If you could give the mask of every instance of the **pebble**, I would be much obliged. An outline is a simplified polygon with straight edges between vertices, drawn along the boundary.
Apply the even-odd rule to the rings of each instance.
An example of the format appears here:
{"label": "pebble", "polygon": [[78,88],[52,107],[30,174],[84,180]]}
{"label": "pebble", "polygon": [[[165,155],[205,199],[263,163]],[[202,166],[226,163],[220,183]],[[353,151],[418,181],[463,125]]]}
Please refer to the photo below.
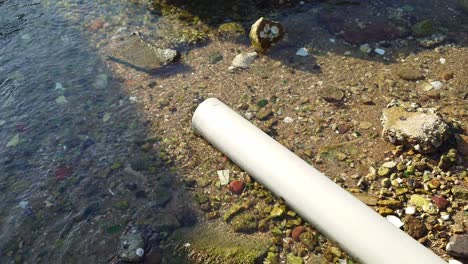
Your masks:
{"label": "pebble", "polygon": [[383,167],[391,169],[395,168],[397,164],[395,163],[397,162],[391,161],[387,162],[386,162],[382,164],[382,168]]}
{"label": "pebble", "polygon": [[366,43],[367,44],[363,44],[359,46],[361,47],[359,48],[361,52],[366,53],[370,53],[372,50],[372,48],[370,48],[370,45]]}
{"label": "pebble", "polygon": [[294,120],[290,117],[285,117],[283,120],[284,123],[292,123],[293,121]]}
{"label": "pebble", "polygon": [[402,227],[404,224],[399,218],[393,215],[387,215],[386,218],[387,220],[398,228]]}
{"label": "pebble", "polygon": [[251,120],[254,116],[255,115],[251,112],[246,112],[244,116],[245,116],[246,119]]}
{"label": "pebble", "polygon": [[385,54],[385,50],[379,48],[375,48],[377,49],[374,49],[374,52],[380,55],[384,55]]}
{"label": "pebble", "polygon": [[296,53],[297,56],[300,56],[305,57],[309,55],[307,54],[309,54],[307,49],[305,48],[300,48]]}
{"label": "pebble", "polygon": [[426,235],[427,231],[427,230],[423,222],[419,219],[413,216],[410,215],[405,217],[405,226],[404,231],[408,233],[411,236],[416,239],[419,239]]}
{"label": "pebble", "polygon": [[136,253],[137,256],[142,257],[144,254],[144,250],[142,248],[138,248],[135,253]]}
{"label": "pebble", "polygon": [[303,226],[298,226],[294,228],[291,233],[291,237],[296,241],[299,241],[300,237],[301,234],[305,231],[305,227]]}
{"label": "pebble", "polygon": [[431,83],[432,87],[436,90],[438,90],[442,88],[444,84],[440,81],[432,81]]}
{"label": "pebble", "polygon": [[68,103],[68,101],[65,96],[61,95],[62,96],[57,97],[55,100],[56,103],[60,105],[62,105]]}
{"label": "pebble", "polygon": [[436,206],[440,209],[444,209],[449,205],[449,201],[446,199],[442,197],[438,196],[432,196],[431,198],[434,202]]}
{"label": "pebble", "polygon": [[257,52],[252,52],[248,53],[241,53],[237,55],[236,56],[232,62],[230,69],[240,68],[242,69],[246,69],[250,67],[250,66],[255,60],[258,56]]}
{"label": "pebble", "polygon": [[439,61],[441,64],[445,64],[446,63],[446,59],[444,58],[440,58]]}
{"label": "pebble", "polygon": [[231,192],[231,193],[239,195],[243,192],[245,186],[244,182],[243,182],[239,180],[233,180],[229,185],[229,189]]}
{"label": "pebble", "polygon": [[359,124],[359,128],[365,130],[370,129],[373,125],[372,123],[367,121],[364,121]]}
{"label": "pebble", "polygon": [[18,145],[19,141],[20,141],[19,136],[19,134],[15,134],[8,142],[6,146],[9,147],[16,147],[14,146]]}
{"label": "pebble", "polygon": [[21,201],[19,204],[20,207],[24,209],[29,205],[29,202],[27,201]]}
{"label": "pebble", "polygon": [[412,206],[409,206],[405,208],[405,214],[410,215],[411,215],[415,214],[416,210],[416,208]]}

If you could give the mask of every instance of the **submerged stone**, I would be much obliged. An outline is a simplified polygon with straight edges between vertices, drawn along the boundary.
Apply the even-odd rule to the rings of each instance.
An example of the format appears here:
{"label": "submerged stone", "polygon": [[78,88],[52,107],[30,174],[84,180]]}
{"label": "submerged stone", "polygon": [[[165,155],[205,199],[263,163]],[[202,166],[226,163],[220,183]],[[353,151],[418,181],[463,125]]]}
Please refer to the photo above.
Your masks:
{"label": "submerged stone", "polygon": [[142,258],[141,250],[138,249],[144,249],[144,239],[142,234],[138,230],[132,229],[123,235],[120,240],[118,248],[118,256],[121,260],[125,261],[134,262],[140,261]]}
{"label": "submerged stone", "polygon": [[242,263],[260,263],[265,257],[271,245],[271,237],[266,234],[259,234],[251,235],[239,233],[234,233],[228,225],[221,222],[207,222],[193,228],[184,228],[175,231],[172,237],[172,240],[184,242],[186,246],[183,254],[186,259],[186,263],[225,263],[229,264]]}

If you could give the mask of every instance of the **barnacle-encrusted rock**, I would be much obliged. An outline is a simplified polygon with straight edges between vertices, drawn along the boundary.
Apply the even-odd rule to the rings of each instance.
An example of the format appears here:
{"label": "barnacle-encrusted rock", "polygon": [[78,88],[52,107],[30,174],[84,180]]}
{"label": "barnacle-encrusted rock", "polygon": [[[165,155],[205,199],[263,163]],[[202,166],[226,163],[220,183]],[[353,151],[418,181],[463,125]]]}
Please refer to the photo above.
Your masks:
{"label": "barnacle-encrusted rock", "polygon": [[261,17],[252,25],[251,30],[249,35],[251,43],[255,50],[260,53],[264,53],[270,48],[272,44],[276,43],[282,39],[285,33],[283,26],[279,23]]}
{"label": "barnacle-encrusted rock", "polygon": [[384,109],[381,119],[383,127],[383,131],[382,134],[385,139],[394,144],[401,144],[409,146],[415,150],[422,153],[429,153],[434,151],[446,141],[449,135],[449,128],[440,115],[434,108],[422,108],[417,105],[404,106],[395,101],[389,104],[386,109]]}

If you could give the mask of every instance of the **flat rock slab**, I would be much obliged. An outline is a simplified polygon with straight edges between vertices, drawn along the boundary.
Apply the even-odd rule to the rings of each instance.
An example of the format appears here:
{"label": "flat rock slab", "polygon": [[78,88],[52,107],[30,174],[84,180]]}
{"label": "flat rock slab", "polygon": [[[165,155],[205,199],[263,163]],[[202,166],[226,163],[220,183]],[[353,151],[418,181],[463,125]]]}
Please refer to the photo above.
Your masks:
{"label": "flat rock slab", "polygon": [[251,235],[235,233],[232,230],[227,224],[220,221],[203,223],[196,227],[188,229],[180,229],[173,233],[172,239],[185,244],[186,256],[188,263],[196,262],[197,263],[224,263],[228,264],[241,263],[258,263],[265,257],[267,252],[271,245],[271,237],[265,234],[259,234]]}
{"label": "flat rock slab", "polygon": [[400,106],[397,104],[383,110],[381,119],[383,127],[383,131],[382,134],[385,139],[394,144],[400,144],[410,146],[415,150],[422,153],[429,153],[434,151],[446,141],[449,135],[449,128],[435,109],[430,108],[408,107]]}
{"label": "flat rock slab", "polygon": [[159,68],[164,65],[177,61],[180,57],[180,55],[176,50],[164,48],[160,48],[156,47],[149,43],[144,42],[139,36],[134,35],[126,39],[112,55],[115,59],[113,60],[119,60],[123,63],[134,68],[138,68],[142,70],[150,71]]}

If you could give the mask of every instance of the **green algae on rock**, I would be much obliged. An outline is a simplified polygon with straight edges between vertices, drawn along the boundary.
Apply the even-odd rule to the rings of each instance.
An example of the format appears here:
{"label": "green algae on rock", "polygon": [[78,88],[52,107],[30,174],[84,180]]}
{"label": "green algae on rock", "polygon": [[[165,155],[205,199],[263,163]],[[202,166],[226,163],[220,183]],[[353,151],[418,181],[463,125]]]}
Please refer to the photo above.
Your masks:
{"label": "green algae on rock", "polygon": [[228,264],[249,263],[259,263],[264,259],[271,245],[271,237],[266,234],[248,235],[246,234],[234,233],[229,226],[219,221],[215,222],[207,222],[190,229],[182,229],[176,230],[171,238],[174,241],[179,241],[185,243],[189,243],[185,249],[184,256],[188,261],[192,261],[196,260],[196,263],[224,263]]}
{"label": "green algae on rock", "polygon": [[416,37],[425,37],[431,35],[433,32],[433,22],[430,20],[424,20],[414,24],[411,28],[412,34]]}

